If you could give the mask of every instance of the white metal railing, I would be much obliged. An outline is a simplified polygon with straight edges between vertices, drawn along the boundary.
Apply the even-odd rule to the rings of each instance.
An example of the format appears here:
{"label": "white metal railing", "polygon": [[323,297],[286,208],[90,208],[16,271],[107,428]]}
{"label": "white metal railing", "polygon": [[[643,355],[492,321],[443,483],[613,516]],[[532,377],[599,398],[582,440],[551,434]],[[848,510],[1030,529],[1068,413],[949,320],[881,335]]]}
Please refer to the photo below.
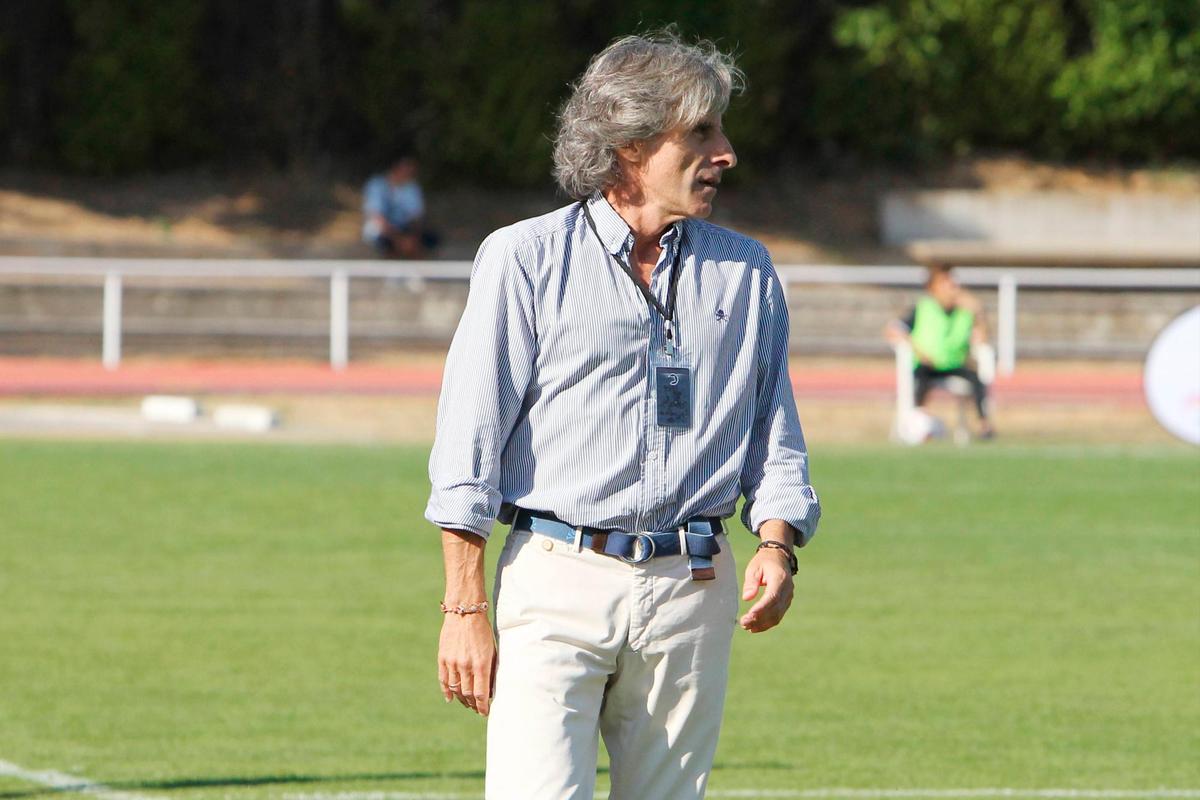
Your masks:
{"label": "white metal railing", "polygon": [[[91,276],[103,278],[102,356],[105,367],[116,368],[121,360],[123,278],[128,277],[217,278],[324,278],[330,282],[329,347],[331,365],[339,370],[348,364],[350,330],[349,283],[352,278],[405,279],[416,288],[424,281],[467,281],[471,271],[471,261],[416,261],[388,262],[357,260],[188,259],[164,259],[0,256],[0,275],[65,276]],[[1099,269],[1012,267],[957,267],[954,273],[963,285],[997,288],[997,367],[1002,376],[1014,372],[1017,353],[1017,287],[1104,289],[1171,289],[1200,290],[1200,269]],[[923,285],[928,272],[920,266],[783,265],[775,267],[786,293],[789,284],[843,284],[915,287]]]}

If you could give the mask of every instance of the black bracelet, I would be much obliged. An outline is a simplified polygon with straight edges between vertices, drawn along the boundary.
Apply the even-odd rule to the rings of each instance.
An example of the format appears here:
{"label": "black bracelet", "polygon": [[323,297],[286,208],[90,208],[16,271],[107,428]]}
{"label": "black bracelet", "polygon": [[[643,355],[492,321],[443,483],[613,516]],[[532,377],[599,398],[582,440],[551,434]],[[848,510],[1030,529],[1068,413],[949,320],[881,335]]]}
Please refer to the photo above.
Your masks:
{"label": "black bracelet", "polygon": [[784,553],[787,557],[792,575],[795,576],[798,572],[798,560],[793,549],[782,543],[770,540],[765,540],[760,543],[756,549],[756,552],[765,549],[776,549]]}

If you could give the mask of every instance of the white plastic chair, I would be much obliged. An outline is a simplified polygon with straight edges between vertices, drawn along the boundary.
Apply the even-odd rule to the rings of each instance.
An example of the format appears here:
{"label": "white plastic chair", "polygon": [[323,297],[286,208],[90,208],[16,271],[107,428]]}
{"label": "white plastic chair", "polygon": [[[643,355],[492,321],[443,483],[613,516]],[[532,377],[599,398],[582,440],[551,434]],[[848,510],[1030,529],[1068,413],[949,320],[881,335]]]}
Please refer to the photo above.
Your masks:
{"label": "white plastic chair", "polygon": [[[911,423],[918,411],[915,405],[915,377],[913,373],[913,354],[911,346],[906,340],[894,343],[896,378],[896,406],[892,429],[892,440],[914,443],[906,432],[911,430]],[[956,423],[953,435],[956,443],[963,446],[969,443],[971,437],[968,425],[968,407],[971,403],[973,395],[970,382],[958,376],[948,376],[934,381],[934,388],[941,389],[955,397],[957,409]],[[996,351],[989,343],[972,344],[971,352],[980,379],[985,386],[990,386],[994,380],[996,372]]]}

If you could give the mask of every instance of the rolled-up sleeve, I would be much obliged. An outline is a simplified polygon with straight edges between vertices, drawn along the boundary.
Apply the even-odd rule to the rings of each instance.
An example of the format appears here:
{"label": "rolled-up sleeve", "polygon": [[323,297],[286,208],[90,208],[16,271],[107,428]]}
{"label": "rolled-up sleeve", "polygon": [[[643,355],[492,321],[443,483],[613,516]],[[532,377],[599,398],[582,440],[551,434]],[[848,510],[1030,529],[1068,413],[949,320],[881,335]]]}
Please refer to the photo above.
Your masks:
{"label": "rolled-up sleeve", "polygon": [[386,214],[388,186],[386,179],[376,177],[369,180],[364,187],[362,211],[366,214]]}
{"label": "rolled-up sleeve", "polygon": [[448,352],[438,408],[436,435],[428,469],[432,487],[425,514],[427,520],[440,527],[470,531],[487,538],[502,504],[498,486],[502,455],[520,411],[533,374],[536,352],[536,325],[531,282],[504,228],[485,240],[475,258],[467,304]]}
{"label": "rolled-up sleeve", "polygon": [[762,254],[763,304],[759,330],[756,411],[746,460],[741,473],[741,487],[746,500],[742,512],[742,521],[755,534],[764,522],[774,519],[784,520],[799,532],[798,544],[805,544],[815,533],[821,513],[819,499],[809,480],[808,456],[788,373],[788,345],[789,325],[786,300],[765,248]]}

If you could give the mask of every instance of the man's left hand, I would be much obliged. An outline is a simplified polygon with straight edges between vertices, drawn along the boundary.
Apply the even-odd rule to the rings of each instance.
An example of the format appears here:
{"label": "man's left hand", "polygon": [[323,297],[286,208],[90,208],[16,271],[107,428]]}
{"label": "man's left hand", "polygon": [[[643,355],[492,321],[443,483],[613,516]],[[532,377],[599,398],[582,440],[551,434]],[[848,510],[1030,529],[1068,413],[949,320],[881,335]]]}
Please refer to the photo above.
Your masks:
{"label": "man's left hand", "polygon": [[790,606],[794,595],[794,583],[787,554],[775,548],[765,548],[756,552],[746,569],[743,596],[743,600],[752,600],[764,588],[762,596],[740,620],[741,627],[753,633],[762,632],[778,625]]}

